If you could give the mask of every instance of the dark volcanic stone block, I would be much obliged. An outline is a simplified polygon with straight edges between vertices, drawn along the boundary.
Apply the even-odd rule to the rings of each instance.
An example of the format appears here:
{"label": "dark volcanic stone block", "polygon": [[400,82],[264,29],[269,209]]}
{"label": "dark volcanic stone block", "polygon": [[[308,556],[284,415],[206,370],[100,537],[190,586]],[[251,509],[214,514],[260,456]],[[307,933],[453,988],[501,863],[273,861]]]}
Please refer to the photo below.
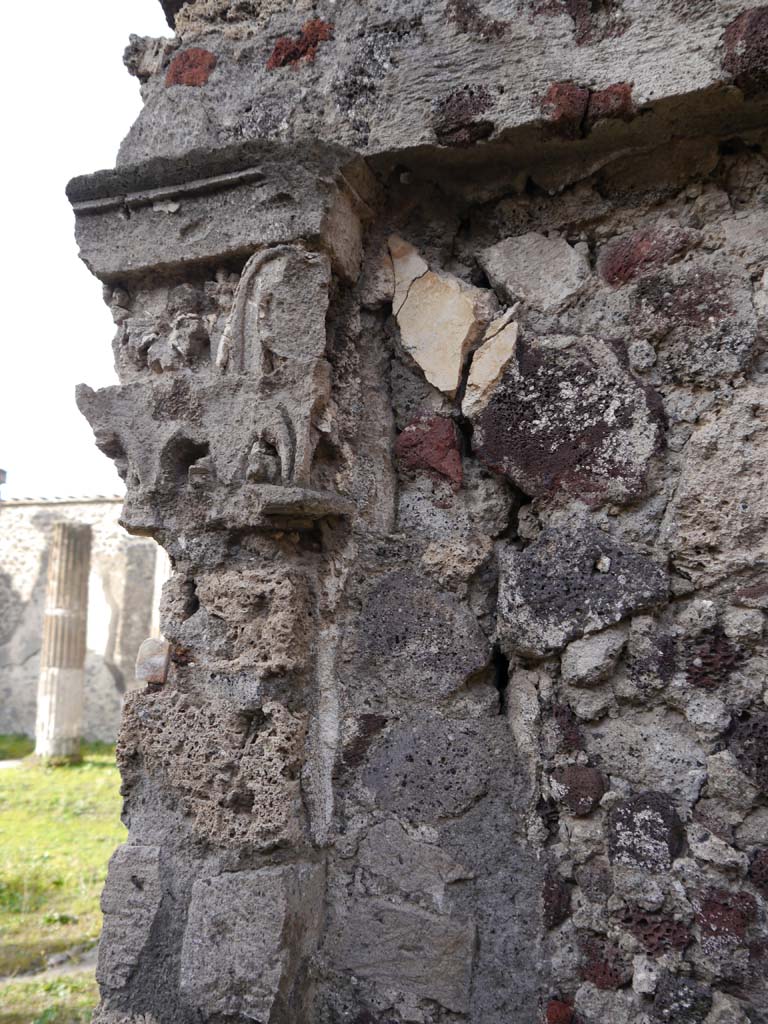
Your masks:
{"label": "dark volcanic stone block", "polygon": [[500,634],[515,652],[539,656],[562,648],[573,639],[605,628],[638,611],[652,607],[667,598],[666,572],[649,558],[616,542],[606,534],[590,525],[571,528],[555,527],[544,530],[538,539],[523,551],[506,550],[501,556],[499,602]]}

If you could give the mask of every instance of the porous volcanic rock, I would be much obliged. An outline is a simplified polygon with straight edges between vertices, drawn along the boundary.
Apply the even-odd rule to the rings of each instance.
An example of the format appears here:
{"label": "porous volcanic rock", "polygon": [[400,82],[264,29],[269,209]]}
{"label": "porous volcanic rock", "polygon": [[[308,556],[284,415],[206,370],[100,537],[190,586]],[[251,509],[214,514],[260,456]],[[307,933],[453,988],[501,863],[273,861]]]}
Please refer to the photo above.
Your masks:
{"label": "porous volcanic rock", "polygon": [[517,351],[487,402],[473,421],[473,451],[489,467],[504,474],[525,493],[533,496],[557,493],[579,498],[592,505],[627,501],[641,493],[650,460],[659,450],[663,438],[658,402],[631,375],[618,348],[597,339],[561,336],[528,337],[524,331],[517,339]]}

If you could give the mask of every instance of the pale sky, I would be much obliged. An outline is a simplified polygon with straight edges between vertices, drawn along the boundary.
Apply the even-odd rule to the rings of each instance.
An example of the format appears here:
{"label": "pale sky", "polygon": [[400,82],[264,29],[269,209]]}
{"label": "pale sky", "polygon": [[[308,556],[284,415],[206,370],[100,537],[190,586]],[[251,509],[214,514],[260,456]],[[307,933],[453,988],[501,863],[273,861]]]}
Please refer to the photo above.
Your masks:
{"label": "pale sky", "polygon": [[95,387],[116,383],[110,345],[114,329],[107,307],[101,301],[101,286],[79,260],[73,232],[73,217],[63,190],[71,176],[113,166],[118,146],[141,108],[139,84],[124,68],[121,57],[130,35],[171,35],[158,0],[57,0],[40,6],[11,3],[3,13],[6,45],[0,68],[4,121],[4,156],[0,172],[3,202],[2,232],[5,269],[2,278],[5,333],[0,349],[0,467],[8,472],[8,483],[0,489],[3,497],[109,494],[122,493],[122,485],[111,464],[94,446],[91,431],[74,404],[74,388],[81,381]]}

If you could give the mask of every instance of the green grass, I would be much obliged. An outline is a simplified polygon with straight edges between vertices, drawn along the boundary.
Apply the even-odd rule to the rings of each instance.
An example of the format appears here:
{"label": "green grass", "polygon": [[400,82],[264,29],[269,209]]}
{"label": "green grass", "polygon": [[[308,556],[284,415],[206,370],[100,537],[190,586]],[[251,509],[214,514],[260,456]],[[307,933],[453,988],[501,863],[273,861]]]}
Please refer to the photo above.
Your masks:
{"label": "green grass", "polygon": [[0,734],[0,760],[21,759],[33,753],[35,744],[32,739],[23,734],[10,734],[4,735]]}
{"label": "green grass", "polygon": [[0,1024],[87,1024],[91,1019],[93,1010],[98,1000],[98,990],[92,972],[75,974],[47,981],[17,980],[0,985]]}
{"label": "green grass", "polygon": [[[114,760],[114,749],[104,744],[86,744],[83,749],[83,761],[75,765],[52,767],[25,761],[19,767],[0,769],[0,976],[10,976],[44,968],[48,955],[96,943],[101,926],[99,899],[110,854],[126,837],[120,819],[119,777]],[[78,1024],[89,1019],[86,1009],[95,1006],[97,997],[91,973],[45,981],[28,977],[0,984],[0,1024]],[[13,737],[0,737],[0,750],[8,750]]]}

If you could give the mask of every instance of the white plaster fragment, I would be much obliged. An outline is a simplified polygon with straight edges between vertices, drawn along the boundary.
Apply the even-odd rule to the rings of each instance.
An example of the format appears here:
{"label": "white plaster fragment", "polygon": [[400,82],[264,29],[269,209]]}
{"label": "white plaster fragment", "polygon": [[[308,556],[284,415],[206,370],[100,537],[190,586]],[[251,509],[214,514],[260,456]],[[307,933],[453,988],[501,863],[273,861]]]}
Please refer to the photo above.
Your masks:
{"label": "white plaster fragment", "polygon": [[511,320],[514,310],[503,314],[492,321],[485,333],[483,341],[473,357],[462,407],[463,414],[470,417],[480,411],[487,403],[489,397],[515,352],[519,327],[517,322]]}

